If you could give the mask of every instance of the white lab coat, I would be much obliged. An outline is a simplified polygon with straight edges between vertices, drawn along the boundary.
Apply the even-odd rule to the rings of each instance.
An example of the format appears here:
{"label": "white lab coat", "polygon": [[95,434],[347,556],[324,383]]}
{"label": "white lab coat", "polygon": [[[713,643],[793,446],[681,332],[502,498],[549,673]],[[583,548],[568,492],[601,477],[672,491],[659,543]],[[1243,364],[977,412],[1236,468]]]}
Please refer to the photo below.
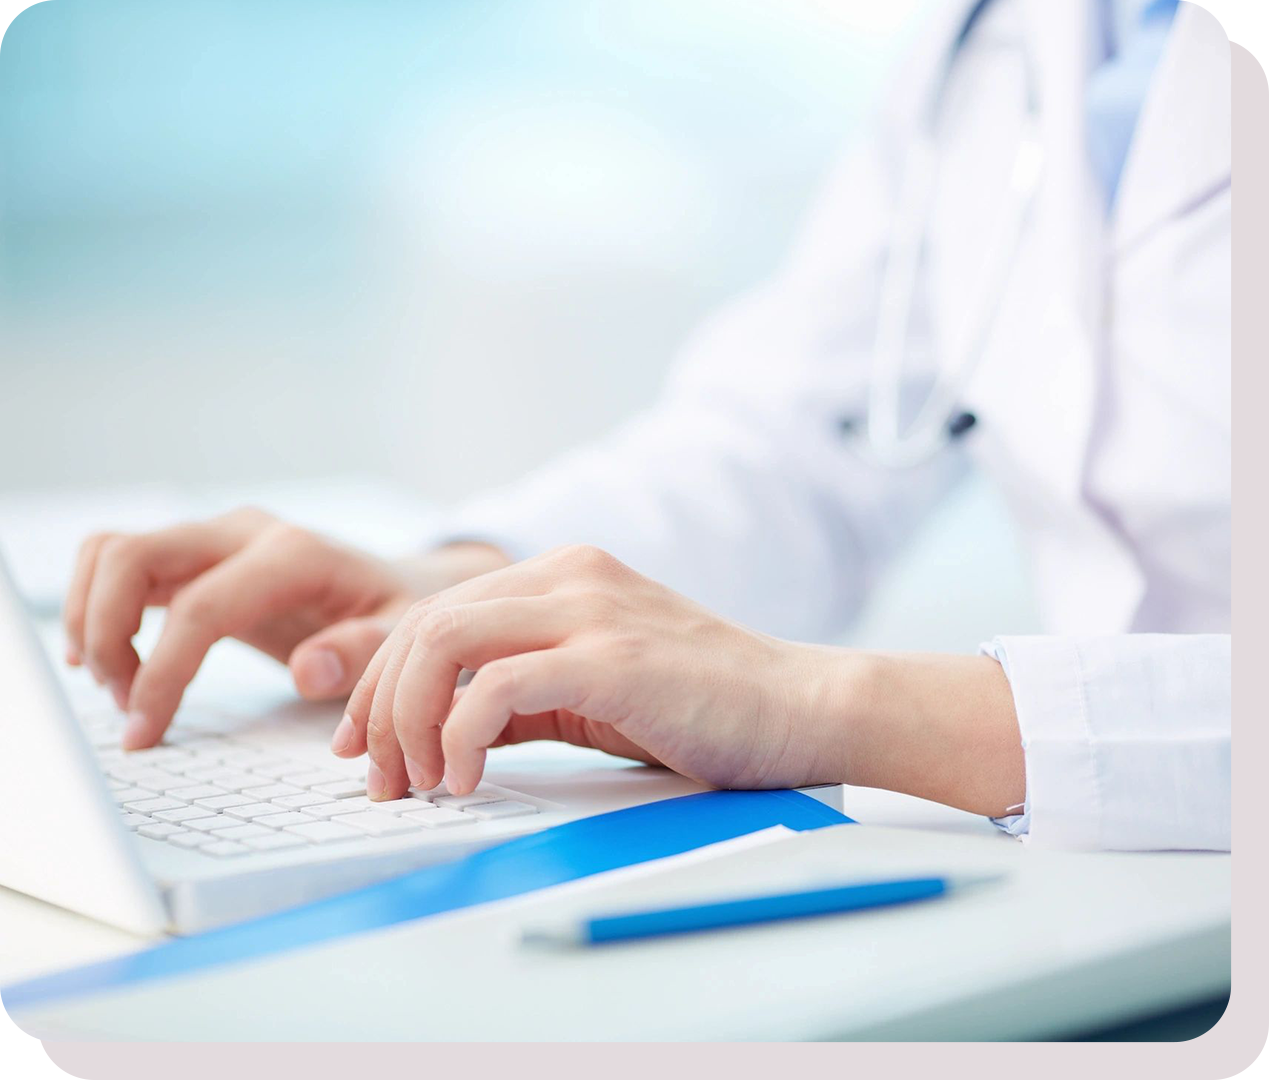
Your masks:
{"label": "white lab coat", "polygon": [[922,396],[972,300],[985,237],[993,233],[1024,110],[1021,38],[1028,43],[1041,100],[1045,177],[981,361],[961,401],[980,421],[968,437],[925,466],[895,472],[863,463],[839,428],[842,417],[861,417],[868,383],[879,278],[903,158],[929,85],[969,4],[956,0],[933,24],[870,134],[834,176],[787,263],[773,279],[708,322],[684,351],[659,404],[596,445],[584,446],[510,488],[471,501],[451,521],[450,534],[485,537],[522,556],[566,542],[589,541],[729,616],[786,637],[823,640],[843,630],[886,559],[968,467],[989,471],[1016,516],[1050,637],[996,639],[989,647],[1010,676],[1025,747],[1029,813],[1012,827],[1037,843],[1076,848],[1228,848],[1230,840],[1230,517],[1231,485],[1230,50],[1222,28],[1202,9],[1183,3],[1145,100],[1112,213],[1088,165],[1084,91],[1093,59],[1092,6],[1087,0],[1004,0],[992,6],[963,52],[942,108],[939,186],[908,364],[913,390]]}

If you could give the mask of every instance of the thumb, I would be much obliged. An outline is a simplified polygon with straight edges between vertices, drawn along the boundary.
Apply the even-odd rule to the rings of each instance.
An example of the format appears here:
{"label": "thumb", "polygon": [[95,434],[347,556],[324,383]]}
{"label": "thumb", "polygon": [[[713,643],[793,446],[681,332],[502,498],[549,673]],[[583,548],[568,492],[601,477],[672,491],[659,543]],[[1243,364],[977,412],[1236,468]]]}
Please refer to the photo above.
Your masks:
{"label": "thumb", "polygon": [[388,636],[394,625],[393,620],[374,617],[359,617],[347,619],[329,626],[299,643],[290,654],[288,665],[300,696],[312,700],[324,700],[345,697],[351,693],[376,651]]}
{"label": "thumb", "polygon": [[595,722],[565,710],[532,715],[513,715],[498,738],[489,748],[534,741],[547,740],[567,743],[576,746],[600,750],[611,755],[628,758],[654,765],[663,764],[657,757],[606,723]]}

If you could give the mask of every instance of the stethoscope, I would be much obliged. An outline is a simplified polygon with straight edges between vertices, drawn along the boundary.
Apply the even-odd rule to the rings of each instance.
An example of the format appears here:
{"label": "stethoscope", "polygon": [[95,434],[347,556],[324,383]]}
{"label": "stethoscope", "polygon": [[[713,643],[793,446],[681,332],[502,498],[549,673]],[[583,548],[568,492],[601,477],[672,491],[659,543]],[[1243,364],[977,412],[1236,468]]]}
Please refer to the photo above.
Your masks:
{"label": "stethoscope", "polygon": [[1022,46],[1026,83],[1026,115],[1011,168],[1005,206],[989,241],[977,298],[968,306],[969,315],[950,351],[951,362],[940,365],[933,387],[906,428],[901,422],[901,388],[916,289],[925,245],[938,169],[937,124],[941,105],[955,64],[976,22],[991,0],[979,0],[965,21],[935,86],[922,129],[908,149],[896,205],[894,224],[882,277],[866,413],[863,424],[843,422],[844,429],[858,432],[857,449],[873,463],[893,469],[910,468],[930,460],[974,427],[977,419],[958,404],[980,360],[988,336],[1000,308],[1007,283],[1040,184],[1043,158],[1038,99],[1030,57]]}

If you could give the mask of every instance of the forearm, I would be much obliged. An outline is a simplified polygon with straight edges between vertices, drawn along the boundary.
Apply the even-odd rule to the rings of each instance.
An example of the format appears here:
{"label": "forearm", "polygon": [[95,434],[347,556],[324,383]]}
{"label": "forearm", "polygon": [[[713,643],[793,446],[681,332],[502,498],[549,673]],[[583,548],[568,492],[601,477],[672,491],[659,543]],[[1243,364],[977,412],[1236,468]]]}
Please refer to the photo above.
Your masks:
{"label": "forearm", "polygon": [[847,784],[881,788],[914,795],[983,815],[1000,816],[1025,800],[1024,757],[1010,684],[998,663],[986,657],[907,653],[874,653],[824,649],[825,654],[837,654],[824,668],[828,673],[815,689],[814,721],[827,727],[838,776]]}

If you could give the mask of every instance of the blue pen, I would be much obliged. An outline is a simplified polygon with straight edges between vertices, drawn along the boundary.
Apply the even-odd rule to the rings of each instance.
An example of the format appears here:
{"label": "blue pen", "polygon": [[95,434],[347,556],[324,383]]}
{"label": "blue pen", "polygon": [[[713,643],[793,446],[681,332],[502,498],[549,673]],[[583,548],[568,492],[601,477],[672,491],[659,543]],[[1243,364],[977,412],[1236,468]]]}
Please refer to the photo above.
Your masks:
{"label": "blue pen", "polygon": [[707,931],[772,922],[873,909],[943,896],[953,889],[998,879],[994,876],[971,878],[923,877],[844,884],[803,891],[759,895],[685,906],[599,915],[554,928],[535,928],[524,931],[525,943],[561,945],[596,945],[655,937]]}

